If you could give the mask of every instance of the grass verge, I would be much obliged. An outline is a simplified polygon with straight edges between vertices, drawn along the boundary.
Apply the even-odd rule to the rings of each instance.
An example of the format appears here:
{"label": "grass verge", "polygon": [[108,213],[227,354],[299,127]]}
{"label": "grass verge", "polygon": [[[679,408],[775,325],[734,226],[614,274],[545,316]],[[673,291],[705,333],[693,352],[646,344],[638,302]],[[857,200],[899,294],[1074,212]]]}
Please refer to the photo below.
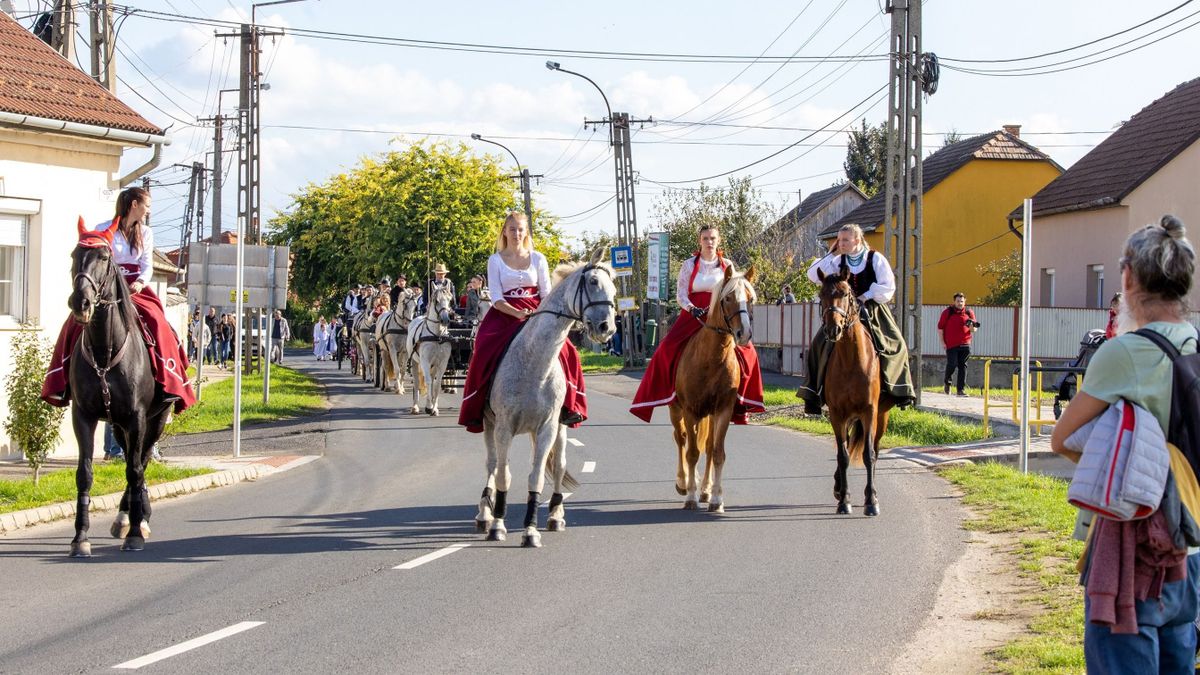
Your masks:
{"label": "grass verge", "polygon": [[[314,378],[283,366],[275,365],[270,368],[270,402],[264,405],[262,401],[262,377],[248,377],[243,379],[242,402],[242,424],[253,424],[300,416],[323,410],[325,406],[324,397],[320,386]],[[203,386],[201,401],[175,418],[167,430],[169,434],[206,432],[231,428],[233,416],[233,390],[234,380],[232,377]]]}
{"label": "grass verge", "polygon": [[1036,474],[1022,474],[1014,468],[994,463],[948,467],[940,474],[965,492],[963,501],[981,515],[964,524],[969,529],[1017,535],[1018,544],[1013,552],[1020,575],[1033,583],[1035,590],[1030,598],[1041,610],[1028,627],[1028,633],[988,653],[998,670],[1007,673],[1082,673],[1085,667],[1083,652],[1083,600],[1074,565],[1083,551],[1083,543],[1072,539],[1076,510],[1066,502],[1067,481]]}
{"label": "grass verge", "polygon": [[580,351],[583,373],[614,373],[619,371],[623,368],[624,362],[622,357],[588,351]]}
{"label": "grass verge", "polygon": [[[69,468],[46,473],[35,487],[31,478],[13,479],[0,479],[0,514],[65,502],[72,502],[76,499],[75,469]],[[94,464],[94,481],[91,494],[102,495],[122,492],[125,488],[125,465],[121,463]],[[214,469],[203,467],[187,467],[151,462],[146,469],[146,481],[148,485],[164,483],[204,474],[211,473]]]}

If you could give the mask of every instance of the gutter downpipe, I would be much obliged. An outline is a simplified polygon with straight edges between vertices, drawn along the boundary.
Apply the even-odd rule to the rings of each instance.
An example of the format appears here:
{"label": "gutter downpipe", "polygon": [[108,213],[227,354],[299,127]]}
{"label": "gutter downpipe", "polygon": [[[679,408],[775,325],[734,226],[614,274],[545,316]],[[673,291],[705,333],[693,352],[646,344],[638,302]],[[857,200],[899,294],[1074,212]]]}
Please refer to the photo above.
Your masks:
{"label": "gutter downpipe", "polygon": [[46,131],[71,134],[106,140],[118,141],[135,144],[153,146],[154,154],[149,161],[119,179],[119,186],[124,187],[133,182],[157,166],[161,161],[162,147],[170,144],[171,140],[166,134],[151,134],[122,130],[99,126],[0,111],[0,125],[38,129]]}

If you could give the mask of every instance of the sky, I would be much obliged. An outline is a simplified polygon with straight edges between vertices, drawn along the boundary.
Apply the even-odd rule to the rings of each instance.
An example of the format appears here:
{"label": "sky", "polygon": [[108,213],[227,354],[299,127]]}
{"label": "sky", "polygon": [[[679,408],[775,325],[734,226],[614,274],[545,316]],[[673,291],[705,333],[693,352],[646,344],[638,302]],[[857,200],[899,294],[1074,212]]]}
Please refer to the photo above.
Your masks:
{"label": "sky", "polygon": [[[631,4],[607,11],[593,2],[386,2],[382,0],[307,0],[257,9],[258,24],[282,29],[283,36],[263,41],[262,146],[263,221],[290,207],[294,194],[356,165],[361,158],[426,138],[455,143],[513,165],[503,149],[469,139],[473,131],[505,144],[532,173],[546,176],[534,186],[534,203],[559,217],[565,234],[615,232],[614,168],[605,130],[585,129],[584,120],[605,117],[601,95],[585,80],[543,66],[549,58],[596,81],[614,110],[656,121],[635,129],[632,146],[639,230],[655,231],[655,203],[667,189],[693,189],[748,175],[767,201],[784,211],[805,195],[842,180],[847,127],[885,119],[888,73],[884,56],[890,17],[881,11],[887,0],[809,0],[736,3],[697,0]],[[1177,85],[1200,75],[1192,46],[1200,32],[1200,1],[1012,0],[1002,4],[965,0],[926,0],[922,51],[936,53],[943,65],[937,91],[924,101],[924,149],[936,150],[949,130],[968,136],[1020,123],[1023,137],[1067,168],[1132,115]],[[153,225],[160,249],[179,241],[188,172],[172,165],[210,160],[213,127],[196,120],[216,113],[219,89],[237,88],[238,45],[204,20],[249,21],[251,5],[237,0],[124,0],[127,7],[194,19],[134,12],[118,23],[118,96],[154,124],[169,128],[172,142],[155,172]],[[361,36],[516,47],[527,53],[503,54],[364,43]],[[225,229],[235,228],[236,169],[226,162]],[[17,18],[28,27],[48,0],[14,0]],[[121,166],[125,172],[145,162],[149,151],[128,150]],[[690,62],[620,55],[631,53],[700,55]],[[315,30],[354,35],[356,41],[312,37],[293,31]],[[606,58],[544,53],[558,50],[602,52]],[[236,91],[223,95],[226,115],[235,112]]]}

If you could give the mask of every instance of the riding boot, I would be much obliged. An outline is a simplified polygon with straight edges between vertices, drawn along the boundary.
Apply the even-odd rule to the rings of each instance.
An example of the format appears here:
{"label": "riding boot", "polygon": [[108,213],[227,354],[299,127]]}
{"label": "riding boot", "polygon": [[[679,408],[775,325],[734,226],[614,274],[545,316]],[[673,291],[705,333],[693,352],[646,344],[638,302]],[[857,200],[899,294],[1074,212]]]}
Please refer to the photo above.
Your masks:
{"label": "riding boot", "polygon": [[823,332],[819,331],[813,338],[811,345],[805,354],[806,372],[797,391],[797,396],[804,400],[804,413],[814,415],[819,415],[824,401],[824,389],[823,384],[825,376],[825,370],[834,344],[826,340]]}

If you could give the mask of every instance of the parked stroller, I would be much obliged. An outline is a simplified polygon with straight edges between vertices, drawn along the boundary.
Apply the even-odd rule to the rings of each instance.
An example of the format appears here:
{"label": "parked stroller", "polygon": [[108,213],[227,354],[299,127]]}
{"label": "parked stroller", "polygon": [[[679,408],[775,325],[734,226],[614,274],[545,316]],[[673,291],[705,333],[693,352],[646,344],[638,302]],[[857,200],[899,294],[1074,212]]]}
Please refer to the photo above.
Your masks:
{"label": "parked stroller", "polygon": [[[1101,345],[1106,341],[1104,329],[1093,329],[1086,332],[1080,343],[1080,350],[1076,358],[1067,365],[1073,367],[1086,368],[1092,357]],[[1071,401],[1078,389],[1078,378],[1076,373],[1064,373],[1055,385],[1057,391],[1054,402],[1053,408],[1055,419],[1060,418],[1064,402]]]}

